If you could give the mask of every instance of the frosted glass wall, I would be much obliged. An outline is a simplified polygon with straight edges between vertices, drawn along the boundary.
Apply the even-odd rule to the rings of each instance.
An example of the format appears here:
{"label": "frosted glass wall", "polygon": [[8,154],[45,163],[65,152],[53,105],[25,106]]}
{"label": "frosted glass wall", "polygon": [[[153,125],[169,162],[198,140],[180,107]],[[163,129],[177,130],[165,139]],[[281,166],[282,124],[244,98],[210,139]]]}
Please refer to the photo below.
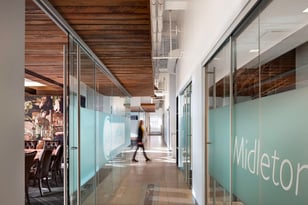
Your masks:
{"label": "frosted glass wall", "polygon": [[191,154],[191,138],[192,134],[191,125],[191,98],[192,86],[190,83],[179,97],[179,126],[178,151],[178,167],[179,167],[183,170],[185,178],[186,183],[191,186],[192,180]]}
{"label": "frosted glass wall", "polygon": [[[211,199],[213,204],[227,201],[220,197],[227,192],[231,193],[230,199],[246,205],[297,204],[306,204],[308,200],[307,190],[308,172],[307,146],[308,142],[307,135],[308,109],[307,105],[308,97],[308,26],[307,13],[303,12],[307,6],[305,2],[300,0],[293,3],[286,0],[274,0],[257,8],[254,12],[231,37],[232,42],[229,65],[217,62],[226,58],[222,58],[219,51],[207,65],[208,72],[216,73],[209,85],[209,137],[212,144],[209,147],[209,174],[214,179],[215,187],[211,182],[210,187],[215,189],[216,199]],[[221,64],[226,68],[226,72],[219,73],[217,69],[221,68]],[[231,95],[226,95],[223,91],[228,91]]]}
{"label": "frosted glass wall", "polygon": [[[69,68],[69,137],[68,141],[69,161],[69,199],[71,204],[76,204],[79,200],[79,203],[96,204],[97,202],[96,188],[103,182],[102,176],[107,176],[106,173],[101,174],[106,166],[115,157],[126,147],[130,144],[130,114],[129,110],[126,106],[129,99],[125,97],[121,93],[115,86],[100,70],[88,55],[71,39],[70,45]],[[112,169],[109,169],[107,173],[112,174]],[[110,185],[110,190],[114,187]]]}

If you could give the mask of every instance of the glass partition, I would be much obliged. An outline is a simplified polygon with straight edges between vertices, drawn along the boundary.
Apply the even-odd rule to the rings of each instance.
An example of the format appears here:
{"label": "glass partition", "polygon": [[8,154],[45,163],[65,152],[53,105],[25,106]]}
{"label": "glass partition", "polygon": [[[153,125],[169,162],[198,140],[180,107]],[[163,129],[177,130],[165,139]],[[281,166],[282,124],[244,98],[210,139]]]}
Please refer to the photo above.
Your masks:
{"label": "glass partition", "polygon": [[178,146],[179,152],[179,167],[182,168],[185,176],[186,183],[190,185],[191,185],[192,181],[191,159],[191,83],[190,85],[186,87],[186,88],[180,96],[179,101],[179,120],[180,124],[179,137],[178,144],[179,142],[179,148]]}
{"label": "glass partition", "polygon": [[[130,144],[130,117],[129,98],[124,96],[121,92],[104,73],[100,67],[96,64],[86,51],[81,48],[73,39],[70,39],[69,54],[69,135],[68,143],[69,166],[69,183],[68,192],[70,204],[97,204],[98,198],[100,198],[100,204],[103,200],[97,192],[99,186],[105,186],[104,193],[112,193],[116,188],[118,184],[118,173],[114,173],[112,166],[113,159],[118,156],[121,151]],[[111,181],[104,182],[105,177],[109,177]]]}
{"label": "glass partition", "polygon": [[180,95],[179,98],[178,115],[179,122],[178,139],[178,167],[182,169],[183,169],[183,165],[184,157],[183,159],[184,153],[183,155],[184,148],[183,150],[184,144],[185,135],[184,131],[185,129],[184,116],[183,118],[184,114],[183,109],[182,107],[184,103],[184,95]]}
{"label": "glass partition", "polygon": [[208,182],[208,204],[229,204],[233,203],[250,205],[269,204],[305,204],[308,200],[306,192],[308,179],[307,140],[308,132],[306,123],[308,119],[308,110],[307,106],[308,94],[308,23],[307,4],[303,1],[292,2],[285,0],[274,0],[261,3],[234,33],[231,37],[231,43],[224,44],[221,48],[206,65],[206,74],[207,118],[208,122],[207,126]]}
{"label": "glass partition", "polygon": [[235,103],[233,111],[232,136],[233,143],[232,158],[232,185],[233,191],[239,200],[244,204],[254,205],[261,204],[305,204],[308,199],[306,192],[308,176],[307,143],[308,132],[305,123],[308,119],[308,110],[306,104],[308,96],[307,88],[308,72],[308,17],[305,11],[307,5],[305,1],[296,1],[296,3],[285,0],[272,0],[266,6],[255,11],[254,17],[247,21],[244,27],[233,36],[234,52],[234,66],[232,71]]}
{"label": "glass partition", "polygon": [[95,171],[96,173],[95,166],[96,161],[95,154],[96,149],[95,145],[96,143],[95,136],[96,138],[95,127],[95,67],[94,63],[85,52],[81,48],[80,53],[80,60],[79,75],[80,83],[79,81],[80,99],[80,112],[79,117],[80,143],[78,147],[80,155],[80,172],[81,194],[80,192],[81,205],[87,198],[87,203],[95,204],[95,194],[88,195],[95,190]]}
{"label": "glass partition", "polygon": [[206,80],[205,78],[206,86],[208,111],[207,140],[208,167],[207,174],[209,196],[207,200],[209,204],[230,204],[233,200],[232,196],[231,181],[231,165],[230,161],[231,157],[231,131],[230,127],[231,121],[231,95],[230,88],[231,84],[230,81],[231,67],[230,63],[231,57],[231,43],[227,42],[212,59],[206,66]]}
{"label": "glass partition", "polygon": [[77,62],[78,58],[77,52],[78,46],[74,41],[70,39],[69,48],[69,90],[68,94],[69,104],[69,113],[68,111],[69,118],[69,122],[68,131],[69,135],[68,144],[68,171],[69,169],[68,178],[68,193],[70,204],[77,204],[77,198],[79,203],[79,195],[77,196],[77,187],[79,187],[78,152],[77,147],[78,149],[78,141],[77,137],[78,132],[77,127],[78,129],[78,102],[77,98],[78,90],[78,66],[79,62]]}

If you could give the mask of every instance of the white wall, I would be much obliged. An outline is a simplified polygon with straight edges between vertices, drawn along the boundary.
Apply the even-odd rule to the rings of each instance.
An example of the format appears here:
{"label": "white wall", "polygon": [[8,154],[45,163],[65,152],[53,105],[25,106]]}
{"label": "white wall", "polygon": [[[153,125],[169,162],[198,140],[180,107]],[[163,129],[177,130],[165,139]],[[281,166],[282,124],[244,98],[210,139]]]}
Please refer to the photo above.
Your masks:
{"label": "white wall", "polygon": [[191,79],[192,83],[192,174],[193,178],[192,189],[195,198],[199,205],[205,205],[205,174],[204,165],[205,161],[203,153],[204,153],[204,141],[205,137],[203,109],[204,101],[202,97],[204,95],[202,73],[202,63],[207,55],[209,54],[237,17],[247,3],[255,1],[256,0],[214,0],[190,0],[188,3],[188,8],[184,16],[185,21],[182,33],[182,37],[180,45],[182,45],[180,49],[183,51],[183,56],[180,60],[177,69],[177,80],[176,91],[178,95]]}
{"label": "white wall", "polygon": [[176,86],[175,88],[176,76],[174,75],[169,75],[169,92],[170,116],[170,131],[172,155],[175,159],[176,155],[176,117],[172,117],[172,116],[176,116]]}
{"label": "white wall", "polygon": [[1,47],[0,54],[0,85],[1,101],[0,112],[1,118],[0,128],[1,132],[0,155],[1,172],[0,179],[2,186],[0,193],[1,204],[6,204],[19,205],[24,204],[24,155],[23,146],[24,118],[24,113],[23,109],[24,103],[24,34],[24,8],[25,1],[15,0],[0,0],[0,43]]}
{"label": "white wall", "polygon": [[203,119],[204,114],[202,106],[203,102],[202,98],[204,90],[202,83],[203,79],[202,78],[202,69],[195,69],[195,71],[192,75],[192,87],[191,106],[191,110],[192,140],[191,146],[192,146],[191,153],[192,157],[191,162],[192,160],[192,189],[194,197],[197,201],[199,205],[205,204],[204,201],[204,194],[205,174],[204,166],[205,161],[204,158],[205,140],[204,127],[205,123]]}
{"label": "white wall", "polygon": [[179,65],[177,74],[178,82],[177,90],[183,89],[184,85],[190,78],[193,72],[193,68],[200,65],[200,64],[204,58],[211,50],[230,25],[234,20],[241,10],[249,0],[209,0],[190,0],[188,3],[188,9],[185,13],[185,20],[182,35],[181,43],[182,47],[180,48],[183,52],[183,58],[179,61]]}

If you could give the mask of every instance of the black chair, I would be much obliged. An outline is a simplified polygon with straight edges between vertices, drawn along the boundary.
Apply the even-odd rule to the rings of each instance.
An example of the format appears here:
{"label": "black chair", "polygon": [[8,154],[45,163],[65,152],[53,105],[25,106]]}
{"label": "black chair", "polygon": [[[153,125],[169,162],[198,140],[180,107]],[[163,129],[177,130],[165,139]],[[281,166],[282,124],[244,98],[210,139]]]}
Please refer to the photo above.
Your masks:
{"label": "black chair", "polygon": [[57,148],[60,143],[60,141],[58,140],[45,140],[44,143],[44,149],[52,149],[53,150]]}
{"label": "black chair", "polygon": [[61,166],[63,154],[63,146],[59,144],[55,152],[55,155],[52,156],[52,160],[50,168],[50,170],[52,174],[52,179],[55,180],[56,185],[58,185],[57,182],[57,178],[56,180],[58,173],[60,176],[61,182],[62,180],[62,175]]}
{"label": "black chair", "polygon": [[38,182],[39,189],[41,197],[42,195],[43,197],[42,188],[42,182],[45,181],[49,191],[50,193],[51,191],[48,179],[50,165],[52,153],[54,151],[50,149],[44,149],[40,160],[38,163],[36,168],[30,171],[30,178],[34,179],[33,180]]}
{"label": "black chair", "polygon": [[24,149],[36,149],[36,148],[38,141],[36,140],[25,140],[24,143]]}
{"label": "black chair", "polygon": [[30,204],[28,189],[29,185],[29,177],[31,168],[35,161],[34,160],[35,157],[37,152],[35,151],[29,153],[25,153],[25,193],[28,204]]}

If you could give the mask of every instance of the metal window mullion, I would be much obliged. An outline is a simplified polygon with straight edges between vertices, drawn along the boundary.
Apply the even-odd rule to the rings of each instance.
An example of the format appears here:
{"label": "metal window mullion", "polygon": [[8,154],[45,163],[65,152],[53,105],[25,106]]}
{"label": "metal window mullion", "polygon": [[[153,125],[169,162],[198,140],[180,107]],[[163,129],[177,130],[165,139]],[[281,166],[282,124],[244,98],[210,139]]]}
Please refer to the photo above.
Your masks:
{"label": "metal window mullion", "polygon": [[80,64],[80,46],[77,46],[77,148],[78,146],[77,153],[77,205],[80,205],[81,200],[80,191],[81,184],[80,177],[80,148],[80,109],[80,72],[81,67]]}
{"label": "metal window mullion", "polygon": [[94,114],[94,140],[95,144],[94,149],[94,164],[95,176],[94,185],[95,189],[94,194],[94,203],[97,204],[97,194],[96,190],[97,184],[97,173],[96,166],[98,161],[97,156],[97,151],[98,149],[96,145],[98,144],[97,141],[97,113],[98,115],[97,108],[97,100],[98,94],[96,84],[96,76],[97,72],[96,68],[96,64],[94,62],[94,68],[93,66],[94,72],[93,76],[94,86],[93,106]]}
{"label": "metal window mullion", "polygon": [[216,102],[217,104],[216,99],[217,101],[216,96],[216,67],[214,67],[213,70],[213,89],[214,87],[213,92],[213,109],[216,109],[217,105]]}
{"label": "metal window mullion", "polygon": [[63,175],[64,181],[63,179],[64,184],[63,188],[64,194],[63,192],[64,198],[64,205],[67,205],[68,203],[68,199],[67,195],[68,191],[68,184],[67,177],[68,175],[67,170],[68,172],[67,165],[67,135],[67,130],[66,128],[67,124],[68,120],[67,122],[68,116],[67,118],[68,111],[67,113],[68,107],[68,103],[67,99],[68,91],[67,92],[68,85],[68,81],[67,76],[68,78],[67,54],[67,49],[66,45],[63,45],[63,81],[64,79],[63,85],[64,83],[63,92],[63,107],[64,105],[63,114],[63,120],[64,124],[63,129],[63,142],[64,170]]}
{"label": "metal window mullion", "polygon": [[189,180],[188,173],[188,153],[189,155],[188,150],[188,144],[189,132],[188,134],[189,130],[188,114],[188,104],[187,89],[185,93],[186,103],[186,182],[188,185],[188,178]]}
{"label": "metal window mullion", "polygon": [[229,190],[230,188],[229,204],[232,204],[232,197],[233,193],[232,182],[232,172],[233,174],[232,165],[232,143],[233,123],[233,108],[234,104],[233,95],[233,77],[232,72],[235,67],[234,51],[235,51],[233,42],[234,42],[232,37],[230,37],[229,40],[229,59],[230,64],[229,73],[229,109],[230,107],[229,112],[229,137],[230,141],[229,148],[229,161],[230,165],[229,174]]}

